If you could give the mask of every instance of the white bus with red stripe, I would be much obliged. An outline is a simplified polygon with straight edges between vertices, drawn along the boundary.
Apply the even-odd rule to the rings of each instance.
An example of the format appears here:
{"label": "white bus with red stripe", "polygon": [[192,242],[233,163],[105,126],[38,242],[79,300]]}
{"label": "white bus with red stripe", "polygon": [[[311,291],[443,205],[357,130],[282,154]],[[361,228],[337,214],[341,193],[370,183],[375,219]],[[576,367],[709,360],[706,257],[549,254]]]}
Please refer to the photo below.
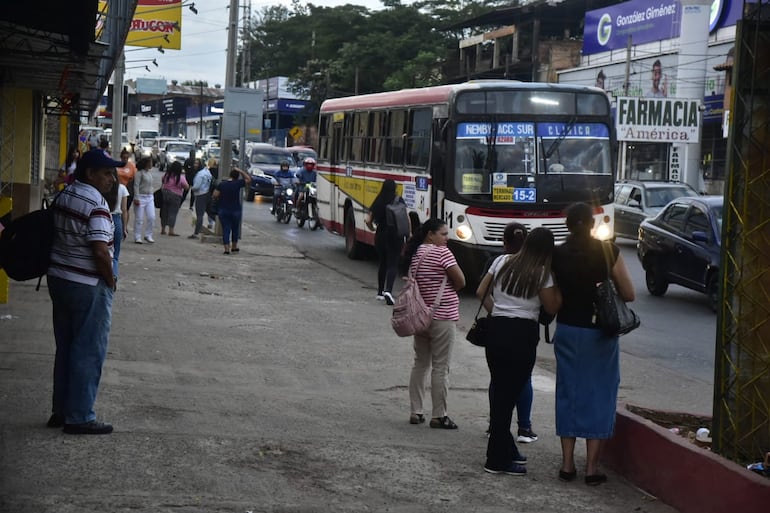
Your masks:
{"label": "white bus with red stripe", "polygon": [[465,83],[325,100],[320,112],[318,166],[318,199],[321,221],[328,230],[345,235],[347,255],[354,259],[361,255],[362,245],[374,245],[374,234],[364,226],[364,216],[386,178],[394,179],[410,210],[417,213],[422,221],[430,217],[444,218],[450,230],[450,246],[467,276],[474,279],[490,256],[501,253],[504,225],[516,220],[531,229],[542,226],[551,229],[559,242],[567,236],[564,208],[580,200],[595,206],[595,236],[605,240],[613,237],[613,202],[615,171],[615,139],[609,102],[604,91],[591,87],[505,81],[477,81]]}

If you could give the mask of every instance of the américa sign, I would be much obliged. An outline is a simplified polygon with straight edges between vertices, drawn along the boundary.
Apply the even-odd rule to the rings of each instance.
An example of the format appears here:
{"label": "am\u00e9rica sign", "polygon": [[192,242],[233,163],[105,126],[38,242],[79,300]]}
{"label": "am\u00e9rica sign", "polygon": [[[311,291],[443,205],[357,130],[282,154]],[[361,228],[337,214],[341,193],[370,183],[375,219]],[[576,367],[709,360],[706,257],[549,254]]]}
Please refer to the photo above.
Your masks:
{"label": "am\u00e9rica sign", "polygon": [[618,141],[689,143],[699,143],[701,114],[700,101],[693,99],[630,97],[619,97],[617,101],[616,114],[616,132]]}

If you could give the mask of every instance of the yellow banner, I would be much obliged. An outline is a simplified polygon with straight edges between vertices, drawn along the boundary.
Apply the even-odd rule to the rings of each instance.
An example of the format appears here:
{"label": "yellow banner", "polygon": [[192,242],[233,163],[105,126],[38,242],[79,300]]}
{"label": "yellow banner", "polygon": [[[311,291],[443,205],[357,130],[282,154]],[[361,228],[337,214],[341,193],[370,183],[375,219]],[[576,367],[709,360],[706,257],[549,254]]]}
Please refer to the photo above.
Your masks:
{"label": "yellow banner", "polygon": [[139,0],[126,42],[126,46],[159,47],[166,49],[181,49],[182,0]]}
{"label": "yellow banner", "polygon": [[[328,181],[336,184],[339,189],[356,203],[368,209],[381,190],[383,184],[383,180],[368,179],[357,177],[341,176],[326,172],[321,172],[320,175]],[[403,184],[398,183],[396,189],[396,195],[403,195]]]}

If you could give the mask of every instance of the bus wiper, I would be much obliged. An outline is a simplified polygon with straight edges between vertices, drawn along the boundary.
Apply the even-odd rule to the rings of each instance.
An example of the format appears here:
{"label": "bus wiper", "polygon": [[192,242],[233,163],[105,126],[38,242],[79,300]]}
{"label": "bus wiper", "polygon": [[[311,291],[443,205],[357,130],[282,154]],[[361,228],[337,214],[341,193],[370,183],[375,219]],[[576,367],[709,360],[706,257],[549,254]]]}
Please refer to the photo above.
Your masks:
{"label": "bus wiper", "polygon": [[496,146],[497,133],[498,129],[496,116],[492,115],[490,130],[490,134],[487,138],[487,149],[486,170],[493,172],[496,170],[497,163]]}
{"label": "bus wiper", "polygon": [[549,159],[558,148],[561,143],[566,137],[576,123],[578,117],[573,116],[565,127],[563,131],[559,134],[558,138],[554,140],[545,153],[545,159]]}

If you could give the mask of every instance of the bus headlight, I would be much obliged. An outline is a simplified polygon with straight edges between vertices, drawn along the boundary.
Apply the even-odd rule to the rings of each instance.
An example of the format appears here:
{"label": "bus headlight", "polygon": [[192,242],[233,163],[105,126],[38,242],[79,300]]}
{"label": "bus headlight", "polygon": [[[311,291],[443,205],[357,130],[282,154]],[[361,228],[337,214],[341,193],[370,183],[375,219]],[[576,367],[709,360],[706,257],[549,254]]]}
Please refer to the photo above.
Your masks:
{"label": "bus headlight", "polygon": [[470,239],[473,235],[471,227],[465,224],[461,224],[456,228],[455,233],[459,240],[466,241]]}
{"label": "bus headlight", "polygon": [[609,240],[613,237],[609,225],[605,223],[601,223],[595,230],[595,238],[602,241]]}

